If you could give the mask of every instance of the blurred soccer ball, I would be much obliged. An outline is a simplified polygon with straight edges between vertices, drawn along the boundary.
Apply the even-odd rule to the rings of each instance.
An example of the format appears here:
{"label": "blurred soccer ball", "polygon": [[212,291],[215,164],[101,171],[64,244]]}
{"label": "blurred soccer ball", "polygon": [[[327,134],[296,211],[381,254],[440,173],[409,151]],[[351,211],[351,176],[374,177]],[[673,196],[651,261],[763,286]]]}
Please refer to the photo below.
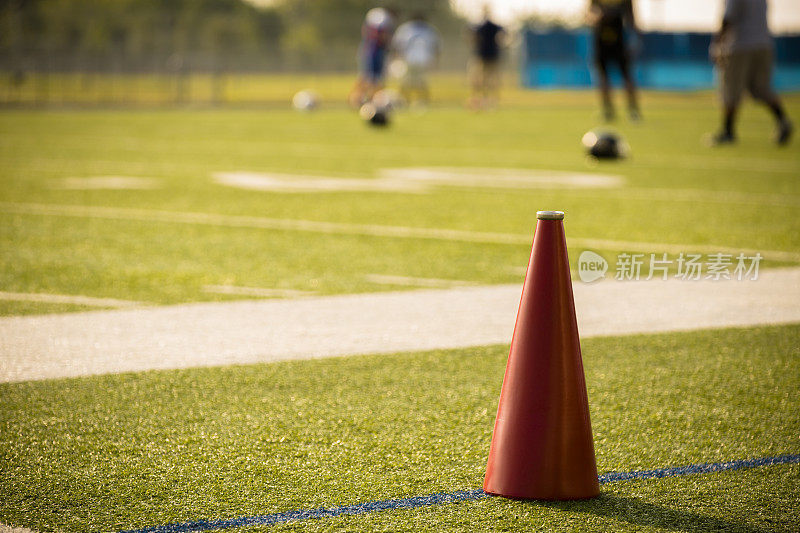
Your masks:
{"label": "blurred soccer ball", "polygon": [[302,90],[294,95],[292,102],[294,108],[300,111],[310,111],[316,109],[319,105],[319,97],[313,91],[307,90]]}
{"label": "blurred soccer ball", "polygon": [[582,137],[582,144],[586,148],[589,155],[597,159],[619,159],[627,157],[630,151],[629,147],[622,137],[615,133],[610,131],[589,131]]}
{"label": "blurred soccer ball", "polygon": [[361,107],[359,111],[360,117],[372,126],[380,126],[382,127],[388,125],[389,121],[389,111],[388,109],[373,102],[368,102]]}

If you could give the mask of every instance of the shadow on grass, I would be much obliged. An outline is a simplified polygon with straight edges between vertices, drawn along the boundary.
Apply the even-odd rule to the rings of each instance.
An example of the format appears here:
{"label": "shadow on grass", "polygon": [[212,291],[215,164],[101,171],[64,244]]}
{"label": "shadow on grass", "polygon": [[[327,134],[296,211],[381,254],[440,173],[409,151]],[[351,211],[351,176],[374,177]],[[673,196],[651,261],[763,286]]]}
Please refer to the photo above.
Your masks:
{"label": "shadow on grass", "polygon": [[529,502],[533,505],[573,512],[584,513],[626,522],[636,526],[649,526],[674,531],[694,532],[707,531],[719,531],[747,533],[768,533],[769,530],[760,528],[741,522],[735,522],[686,511],[682,511],[646,502],[636,498],[626,497],[607,493],[591,500],[560,502]]}

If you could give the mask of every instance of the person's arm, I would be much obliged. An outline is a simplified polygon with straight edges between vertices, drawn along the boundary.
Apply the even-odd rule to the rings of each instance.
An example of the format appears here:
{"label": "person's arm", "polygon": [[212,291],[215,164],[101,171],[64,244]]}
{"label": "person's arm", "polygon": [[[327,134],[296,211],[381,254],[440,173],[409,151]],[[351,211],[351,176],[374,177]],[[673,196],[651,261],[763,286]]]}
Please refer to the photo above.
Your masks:
{"label": "person's arm", "polygon": [[742,10],[742,5],[740,0],[726,0],[723,17],[719,30],[714,36],[714,41],[719,42],[725,38],[734,24],[740,19]]}
{"label": "person's arm", "polygon": [[496,35],[496,43],[502,54],[502,50],[510,46],[510,36],[503,27],[500,27]]}
{"label": "person's arm", "polygon": [[721,41],[727,35],[730,30],[731,25],[729,19],[724,18],[718,31],[714,36],[715,41]]}
{"label": "person's arm", "polygon": [[586,16],[586,21],[589,26],[596,26],[600,19],[602,15],[601,9],[597,3],[597,0],[590,0],[589,5]]}
{"label": "person's arm", "polygon": [[712,41],[709,50],[709,56],[712,62],[716,63],[721,60],[723,53],[723,44],[731,30],[732,25],[732,21],[736,19],[740,10],[740,3],[736,0],[726,0],[723,18],[719,29],[712,37]]}

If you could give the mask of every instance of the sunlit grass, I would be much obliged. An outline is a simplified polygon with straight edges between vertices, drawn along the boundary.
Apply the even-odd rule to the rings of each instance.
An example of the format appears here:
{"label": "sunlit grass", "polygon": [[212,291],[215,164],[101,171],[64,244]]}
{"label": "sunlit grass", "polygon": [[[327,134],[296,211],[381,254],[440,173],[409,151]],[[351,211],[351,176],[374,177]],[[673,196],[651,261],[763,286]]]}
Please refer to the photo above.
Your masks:
{"label": "sunlit grass", "polygon": [[[231,518],[481,487],[508,347],[492,347],[218,368],[151,372],[0,385],[0,494],[0,522],[47,531],[109,531],[200,519]],[[797,453],[800,327],[791,326],[585,340],[583,354],[598,468],[603,473]],[[795,465],[658,480],[605,484],[600,500],[568,504],[521,503],[501,499],[305,522],[266,530],[442,531],[509,530],[597,531],[744,530],[792,531],[797,524],[800,469]]]}

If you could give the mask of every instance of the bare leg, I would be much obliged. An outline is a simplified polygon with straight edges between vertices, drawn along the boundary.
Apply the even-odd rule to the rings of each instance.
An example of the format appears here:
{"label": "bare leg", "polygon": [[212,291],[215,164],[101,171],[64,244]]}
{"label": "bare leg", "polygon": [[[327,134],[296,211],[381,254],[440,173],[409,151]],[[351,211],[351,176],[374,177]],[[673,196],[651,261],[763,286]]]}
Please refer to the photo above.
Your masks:
{"label": "bare leg", "polygon": [[630,74],[627,70],[624,75],[626,93],[627,93],[628,106],[631,119],[636,120],[640,119],[637,90],[635,83]]}
{"label": "bare leg", "polygon": [[723,120],[723,128],[722,133],[732,138],[735,138],[735,125],[736,115],[738,110],[738,106],[734,105],[726,105],[724,109]]}

